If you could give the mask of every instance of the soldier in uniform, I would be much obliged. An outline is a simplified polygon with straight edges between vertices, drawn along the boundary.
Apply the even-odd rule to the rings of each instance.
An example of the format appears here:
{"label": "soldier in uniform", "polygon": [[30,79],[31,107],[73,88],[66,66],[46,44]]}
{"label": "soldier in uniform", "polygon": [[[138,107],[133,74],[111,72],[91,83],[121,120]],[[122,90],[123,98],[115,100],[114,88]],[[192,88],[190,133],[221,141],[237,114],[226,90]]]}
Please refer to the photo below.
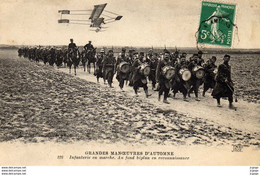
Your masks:
{"label": "soldier in uniform", "polygon": [[182,78],[181,74],[179,73],[181,69],[188,68],[188,63],[186,59],[186,55],[181,55],[180,59],[178,63],[176,63],[175,68],[175,76],[173,78],[173,84],[172,88],[174,95],[174,99],[176,95],[179,90],[183,95],[183,99],[184,101],[188,101],[187,99],[187,95],[189,87],[190,87],[188,83],[189,82],[184,81]]}
{"label": "soldier in uniform", "polygon": [[188,95],[190,98],[190,93],[192,93],[194,91],[196,99],[196,101],[200,101],[199,97],[198,96],[199,86],[203,84],[204,78],[198,79],[194,73],[193,72],[193,68],[197,67],[195,66],[200,66],[202,62],[201,63],[198,55],[199,54],[193,54],[193,55],[190,59],[189,66],[188,64],[188,69],[189,69],[191,73],[192,71],[191,78],[189,81],[189,83],[191,87],[190,92],[189,90]]}
{"label": "soldier in uniform", "polygon": [[135,54],[135,59],[132,65],[133,69],[133,74],[132,78],[133,88],[135,92],[136,95],[138,95],[138,91],[139,87],[143,87],[144,91],[145,91],[146,97],[147,99],[150,95],[148,93],[147,79],[146,76],[140,73],[140,69],[143,62],[144,64],[144,54],[145,53],[141,52],[139,58],[138,56],[135,52],[134,56]]}
{"label": "soldier in uniform", "polygon": [[52,67],[54,64],[56,59],[55,58],[55,54],[56,56],[55,52],[56,52],[54,48],[52,47],[50,50],[50,56],[49,63]]}
{"label": "soldier in uniform", "polygon": [[179,60],[178,61],[179,57],[179,52],[176,47],[176,51],[172,54],[173,61],[174,61],[176,65],[177,63]]}
{"label": "soldier in uniform", "polygon": [[149,75],[149,81],[153,82],[152,83],[152,87],[153,91],[155,89],[156,81],[156,70],[158,62],[158,60],[156,56],[156,55],[153,54],[153,50],[149,50],[147,57],[147,62],[149,63],[151,70],[151,71]]}
{"label": "soldier in uniform", "polygon": [[70,43],[71,42],[70,44],[69,42],[68,49],[70,53],[72,49],[74,51],[77,47],[75,43],[74,44],[73,39],[70,39]]}
{"label": "soldier in uniform", "polygon": [[130,50],[129,51],[129,57],[128,57],[130,65],[129,81],[129,86],[133,86],[132,78],[133,76],[133,66],[132,66],[135,59],[135,58],[138,54],[139,53],[135,52],[136,51],[132,49]]}
{"label": "soldier in uniform", "polygon": [[94,47],[91,43],[91,41],[89,41],[89,43],[84,46],[84,48],[87,52],[93,50],[94,48]]}
{"label": "soldier in uniform", "polygon": [[56,58],[55,63],[58,68],[62,65],[63,61],[62,50],[61,49],[57,49],[55,53],[56,53]]}
{"label": "soldier in uniform", "polygon": [[120,63],[125,62],[129,63],[130,64],[129,58],[126,55],[126,49],[124,48],[122,48],[122,51],[119,56],[116,63],[117,70],[117,74],[116,78],[119,82],[119,86],[121,90],[123,90],[124,84],[124,82],[128,80],[129,78],[129,72],[125,73],[121,72],[119,67]]}
{"label": "soldier in uniform", "polygon": [[97,59],[96,65],[96,69],[94,73],[95,77],[96,75],[97,81],[98,82],[99,82],[99,78],[103,77],[104,81],[104,85],[105,83],[105,78],[103,76],[102,70],[103,66],[103,62],[105,55],[104,49],[101,49],[100,54],[98,54]]}
{"label": "soldier in uniform", "polygon": [[23,50],[24,49],[20,48],[18,50],[18,56],[21,57],[22,55]]}
{"label": "soldier in uniform", "polygon": [[171,66],[170,57],[170,53],[169,51],[165,49],[164,52],[163,59],[159,61],[156,70],[156,80],[159,85],[158,101],[160,101],[161,97],[161,96],[164,92],[164,97],[163,102],[167,104],[169,104],[169,102],[167,100],[168,95],[169,97],[169,92],[171,87],[170,82],[170,80],[166,79],[166,78],[163,74],[162,68],[167,65]]}
{"label": "soldier in uniform", "polygon": [[43,51],[42,57],[43,55],[43,61],[45,65],[46,65],[46,64],[48,61],[48,50],[45,48]]}
{"label": "soldier in uniform", "polygon": [[215,64],[216,60],[216,57],[215,56],[211,56],[213,57],[211,58],[205,63],[203,67],[204,67],[205,71],[205,77],[204,82],[203,95],[205,98],[205,92],[210,88],[214,88],[216,80],[215,82],[215,72],[214,72],[217,67]]}
{"label": "soldier in uniform", "polygon": [[203,52],[202,51],[198,51],[198,56],[197,63],[199,66],[203,66],[204,62],[205,62],[203,58],[202,59]]}
{"label": "soldier in uniform", "polygon": [[228,97],[229,104],[229,108],[232,109],[236,109],[233,105],[233,94],[234,90],[233,83],[231,79],[231,68],[229,64],[230,59],[230,55],[225,55],[224,58],[224,63],[218,66],[218,72],[216,76],[216,83],[212,93],[213,99],[214,97],[217,101],[218,107],[221,107],[220,100],[221,97]]}
{"label": "soldier in uniform", "polygon": [[108,81],[109,86],[112,88],[113,78],[115,72],[116,60],[114,56],[113,50],[109,50],[107,55],[105,57],[103,63],[103,67],[102,67],[104,79]]}
{"label": "soldier in uniform", "polygon": [[[192,87],[188,93],[188,94],[190,98],[190,92],[191,94],[194,90],[196,102],[197,101],[201,101],[200,100],[198,97],[198,93],[199,87],[202,83],[203,82],[202,80],[197,78],[196,75],[195,75],[192,73],[191,78],[189,81],[190,86]],[[190,71],[191,72],[193,72],[193,69],[194,67],[199,65],[199,59],[198,54],[193,54],[193,55],[190,59],[190,61],[188,65],[188,68]]]}
{"label": "soldier in uniform", "polygon": [[74,51],[75,53],[77,49],[77,47],[76,45],[73,41],[73,39],[70,39],[70,42],[68,46],[68,56],[69,54],[68,58],[68,60],[69,58],[72,63],[72,58],[71,57]]}

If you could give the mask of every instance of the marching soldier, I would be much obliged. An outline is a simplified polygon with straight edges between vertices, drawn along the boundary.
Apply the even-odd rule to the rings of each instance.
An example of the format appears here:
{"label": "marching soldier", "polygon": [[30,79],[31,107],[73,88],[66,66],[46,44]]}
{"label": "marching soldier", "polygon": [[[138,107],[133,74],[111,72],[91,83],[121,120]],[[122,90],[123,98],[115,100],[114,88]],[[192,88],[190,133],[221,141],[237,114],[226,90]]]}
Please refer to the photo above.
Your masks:
{"label": "marching soldier", "polygon": [[179,60],[178,61],[179,57],[179,52],[176,47],[176,51],[172,54],[173,61],[174,61],[176,65],[177,63]]}
{"label": "marching soldier", "polygon": [[128,60],[129,58],[130,67],[129,80],[129,84],[127,85],[132,86],[133,86],[132,78],[133,76],[133,66],[132,66],[135,59],[136,55],[138,55],[137,51],[136,53],[135,50],[129,50],[129,56]]}
{"label": "marching soldier", "polygon": [[55,63],[58,68],[62,65],[63,61],[63,58],[61,49],[57,49],[55,53],[56,54],[56,58]]}
{"label": "marching soldier", "polygon": [[[130,63],[129,59],[126,55],[126,49],[124,48],[122,48],[122,51],[119,56],[117,60],[116,66],[117,68],[117,74],[116,78],[119,82],[119,86],[122,91],[124,86],[124,85],[125,84],[123,83],[129,79]],[[129,68],[128,72],[123,72],[121,71],[119,66],[121,65],[119,64],[123,62],[125,62],[129,64]]]}
{"label": "marching soldier", "polygon": [[183,95],[183,100],[188,102],[187,97],[188,90],[190,87],[187,81],[184,81],[181,74],[180,75],[180,70],[183,69],[187,69],[188,67],[188,63],[186,59],[186,55],[181,55],[180,59],[178,63],[176,63],[175,68],[175,75],[173,79],[173,84],[172,88],[174,95],[174,99],[176,95],[179,90]]}
{"label": "marching soldier", "polygon": [[202,51],[198,51],[198,58],[197,63],[199,66],[203,66],[204,62],[204,59],[202,58],[203,52]]}
{"label": "marching soldier", "polygon": [[164,92],[164,97],[163,102],[167,104],[169,104],[168,100],[167,102],[167,97],[169,96],[170,86],[171,88],[170,82],[171,81],[165,78],[163,74],[162,68],[167,65],[171,66],[170,57],[170,53],[169,51],[165,49],[164,52],[163,59],[159,61],[156,70],[156,80],[159,85],[159,89],[158,100],[159,102],[161,98],[161,96]]}
{"label": "marching soldier", "polygon": [[204,82],[203,95],[205,98],[205,92],[210,88],[214,88],[216,80],[215,82],[215,73],[216,75],[215,69],[218,67],[215,65],[216,59],[215,55],[214,57],[213,55],[212,58],[211,58],[205,63],[203,67],[204,67],[205,71],[205,77]]}
{"label": "marching soldier", "polygon": [[23,49],[21,48],[19,48],[18,51],[18,56],[21,57],[23,53]]}
{"label": "marching soldier", "polygon": [[113,78],[115,72],[116,60],[114,56],[113,50],[109,50],[107,55],[104,59],[103,64],[102,70],[103,68],[103,76],[104,76],[103,78],[108,81],[109,86],[112,88]]}
{"label": "marching soldier", "polygon": [[155,89],[156,81],[156,70],[158,62],[158,60],[156,56],[156,55],[153,54],[153,50],[149,50],[147,57],[147,62],[149,63],[151,70],[151,71],[149,75],[149,81],[153,82],[152,83],[152,87],[153,91]]}
{"label": "marching soldier", "polygon": [[233,105],[233,96],[234,90],[233,83],[231,79],[231,68],[229,64],[230,59],[230,55],[225,55],[224,58],[224,63],[220,65],[219,64],[218,71],[216,77],[216,84],[213,90],[212,95],[217,101],[218,107],[221,107],[220,100],[221,97],[228,97],[229,104],[229,108],[232,109],[236,109]]}
{"label": "marching soldier", "polygon": [[105,56],[104,49],[101,49],[100,53],[97,57],[96,68],[94,75],[96,76],[97,80],[97,82],[99,82],[99,78],[103,77],[104,81],[105,84],[105,78],[103,76],[102,71],[103,65],[103,61]]}
{"label": "marching soldier", "polygon": [[147,78],[144,74],[140,72],[141,70],[141,66],[144,62],[144,54],[145,53],[141,52],[139,57],[138,58],[138,53],[135,53],[134,56],[135,59],[132,65],[133,70],[133,74],[132,78],[133,88],[135,92],[136,95],[138,95],[138,91],[139,87],[143,87],[144,91],[145,91],[146,97],[147,99],[150,95],[148,93]]}
{"label": "marching soldier", "polygon": [[42,53],[43,57],[43,61],[45,65],[46,65],[46,64],[48,61],[48,50],[45,48],[43,51],[43,55]]}
{"label": "marching soldier", "polygon": [[188,65],[188,69],[189,69],[191,73],[192,71],[191,79],[189,81],[190,86],[192,87],[189,92],[188,94],[190,98],[190,92],[191,94],[194,90],[195,96],[196,98],[195,99],[196,101],[200,101],[200,99],[198,97],[198,93],[199,87],[202,83],[203,82],[202,79],[198,79],[194,73],[193,74],[193,70],[196,66],[200,65],[199,60],[198,54],[193,54],[193,55],[190,59],[190,63]]}
{"label": "marching soldier", "polygon": [[[50,56],[49,63],[52,67],[54,65],[55,61],[55,49],[52,47],[50,50]],[[73,40],[72,41],[73,43]]]}

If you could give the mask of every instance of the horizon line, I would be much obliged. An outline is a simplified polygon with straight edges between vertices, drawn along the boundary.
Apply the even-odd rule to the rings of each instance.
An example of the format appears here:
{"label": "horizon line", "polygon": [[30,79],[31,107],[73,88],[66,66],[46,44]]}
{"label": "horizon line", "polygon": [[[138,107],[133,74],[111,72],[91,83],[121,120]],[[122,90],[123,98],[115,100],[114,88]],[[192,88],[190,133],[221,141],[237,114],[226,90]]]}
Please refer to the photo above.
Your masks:
{"label": "horizon line", "polygon": [[[195,45],[194,47],[188,46],[178,46],[180,47],[174,46],[138,46],[120,45],[96,45],[95,47],[99,48],[102,47],[112,48],[113,47],[118,47],[123,48],[121,47],[138,48],[158,48],[162,49],[166,47],[166,49],[168,48],[173,49],[178,48],[176,49],[181,48],[197,49],[197,47]],[[2,46],[66,46],[68,45],[60,44],[53,45],[39,44],[15,44],[17,45],[11,44],[0,44],[0,48]],[[212,46],[208,48],[200,48],[200,50],[215,49],[232,50],[242,49],[245,50],[260,50],[260,48],[230,48],[226,47],[222,48],[221,46],[219,47],[212,47]],[[77,45],[80,47],[85,46],[83,45]]]}

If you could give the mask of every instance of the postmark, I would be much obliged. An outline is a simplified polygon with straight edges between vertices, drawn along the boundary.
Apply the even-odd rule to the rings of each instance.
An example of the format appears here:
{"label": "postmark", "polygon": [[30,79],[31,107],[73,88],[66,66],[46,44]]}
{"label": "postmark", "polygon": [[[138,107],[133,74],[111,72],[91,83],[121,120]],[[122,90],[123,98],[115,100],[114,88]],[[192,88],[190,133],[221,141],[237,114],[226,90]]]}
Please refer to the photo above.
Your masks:
{"label": "postmark", "polygon": [[235,17],[236,5],[232,4],[228,4],[213,2],[202,1],[201,13],[199,26],[197,38],[197,43],[200,44],[207,44],[218,45],[227,47],[231,47],[232,45],[233,31],[234,25],[235,27],[234,21]]}

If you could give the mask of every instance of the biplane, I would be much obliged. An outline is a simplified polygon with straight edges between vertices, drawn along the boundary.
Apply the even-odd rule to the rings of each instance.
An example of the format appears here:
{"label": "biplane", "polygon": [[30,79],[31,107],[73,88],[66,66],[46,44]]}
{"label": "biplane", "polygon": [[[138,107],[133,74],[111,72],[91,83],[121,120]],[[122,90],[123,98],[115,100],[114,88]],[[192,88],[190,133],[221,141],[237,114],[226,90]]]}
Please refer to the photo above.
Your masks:
{"label": "biplane", "polygon": [[[107,4],[106,2],[105,4],[95,5],[93,10],[60,10],[57,12],[61,14],[60,20],[59,18],[58,23],[64,23],[80,25],[89,25],[91,31],[101,32],[106,30],[103,30],[109,27],[104,27],[103,25],[114,22],[119,20],[124,16],[122,16],[110,11],[104,10]],[[65,15],[66,19],[63,18]]]}

